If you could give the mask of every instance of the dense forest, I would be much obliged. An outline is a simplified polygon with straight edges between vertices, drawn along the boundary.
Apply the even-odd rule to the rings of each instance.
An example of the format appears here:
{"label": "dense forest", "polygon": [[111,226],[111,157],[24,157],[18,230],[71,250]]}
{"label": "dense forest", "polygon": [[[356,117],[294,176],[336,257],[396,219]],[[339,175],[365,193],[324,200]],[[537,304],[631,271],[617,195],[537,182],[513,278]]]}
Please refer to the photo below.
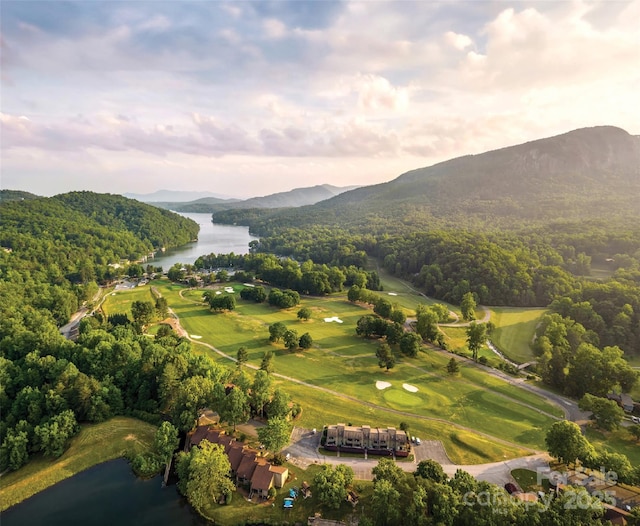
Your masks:
{"label": "dense forest", "polygon": [[[136,259],[159,247],[183,244],[197,236],[198,224],[175,214],[117,196],[81,192],[48,198],[5,200],[0,205],[2,231],[0,263],[0,471],[18,469],[34,455],[59,457],[82,422],[100,422],[117,415],[129,415],[158,424],[168,421],[183,432],[191,429],[203,407],[215,407],[225,421],[235,424],[255,414],[284,419],[300,409],[283,390],[275,388],[263,370],[253,380],[240,366],[232,370],[191,352],[191,342],[176,335],[168,325],[161,325],[153,339],[144,333],[145,325],[166,318],[167,303],[149,293],[149,300],[132,303],[132,319],[126,314],[102,315],[99,311],[81,321],[77,341],[66,340],[58,329],[83,302],[89,302],[101,286],[126,271],[139,276],[141,269]],[[131,459],[137,472],[156,473],[166,455],[156,453]],[[171,436],[173,427],[164,425],[159,428]],[[239,389],[224,390],[230,382]],[[118,270],[113,264],[124,263]]]}

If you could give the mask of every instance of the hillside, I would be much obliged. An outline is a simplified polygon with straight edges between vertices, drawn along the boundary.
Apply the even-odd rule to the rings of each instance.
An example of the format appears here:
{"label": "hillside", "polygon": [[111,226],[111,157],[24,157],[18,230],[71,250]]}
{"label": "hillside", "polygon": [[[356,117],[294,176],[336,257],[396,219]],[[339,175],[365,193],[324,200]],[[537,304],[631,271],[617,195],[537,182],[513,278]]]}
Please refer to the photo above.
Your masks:
{"label": "hillside", "polygon": [[[258,223],[267,227],[318,224],[374,228],[379,221],[401,223],[406,227],[431,225],[473,227],[489,224],[505,228],[530,224],[543,224],[558,220],[572,221],[604,217],[637,217],[640,212],[637,202],[640,194],[640,138],[615,127],[604,126],[577,130],[559,136],[538,140],[477,155],[469,155],[405,173],[390,182],[356,189],[312,206],[268,215],[262,213],[253,228],[259,233]],[[234,222],[243,223],[242,213],[227,214]],[[225,214],[216,214],[215,221],[225,221]]]}
{"label": "hillside", "polygon": [[265,196],[252,198],[245,200],[224,200],[213,198],[204,198],[185,203],[173,202],[151,202],[150,204],[163,208],[183,212],[211,213],[224,210],[257,208],[261,209],[290,208],[311,205],[329,199],[347,191],[354,189],[356,187],[338,187],[326,184],[310,187],[294,189],[290,191],[276,193]]}
{"label": "hillside", "polygon": [[40,197],[36,195],[29,192],[24,191],[12,190],[0,190],[0,202],[19,201],[29,199],[35,199]]}

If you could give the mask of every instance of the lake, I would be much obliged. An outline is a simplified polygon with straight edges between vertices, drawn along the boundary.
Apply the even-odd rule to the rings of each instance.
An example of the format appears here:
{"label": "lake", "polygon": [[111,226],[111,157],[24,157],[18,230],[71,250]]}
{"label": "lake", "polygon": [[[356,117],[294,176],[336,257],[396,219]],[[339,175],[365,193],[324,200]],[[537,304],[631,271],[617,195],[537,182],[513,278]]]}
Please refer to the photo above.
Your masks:
{"label": "lake", "polygon": [[227,254],[232,252],[236,254],[245,254],[249,252],[249,242],[258,238],[250,235],[248,227],[242,226],[215,224],[211,222],[211,214],[205,213],[181,213],[179,214],[197,222],[201,226],[197,241],[160,253],[154,259],[149,259],[146,263],[155,266],[162,266],[164,271],[168,271],[175,263],[193,264],[199,256],[206,255],[213,253],[220,254]]}
{"label": "lake", "polygon": [[163,525],[184,526],[200,526],[213,524],[200,517],[178,492],[175,485],[162,488],[162,477],[158,476],[148,480],[141,480],[134,476],[128,463],[123,459],[118,459],[92,467],[41,492],[2,513],[0,520],[1,526],[62,526],[75,525],[98,526],[159,526]]}

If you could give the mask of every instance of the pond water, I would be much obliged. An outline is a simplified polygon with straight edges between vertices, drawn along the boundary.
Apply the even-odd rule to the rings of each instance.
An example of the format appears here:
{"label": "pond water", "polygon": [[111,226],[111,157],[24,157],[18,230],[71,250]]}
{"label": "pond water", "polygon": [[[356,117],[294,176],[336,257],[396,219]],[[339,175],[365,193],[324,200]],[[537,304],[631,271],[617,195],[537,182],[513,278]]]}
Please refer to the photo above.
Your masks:
{"label": "pond water", "polygon": [[1,526],[63,526],[74,525],[97,526],[160,526],[164,525],[183,526],[198,526],[213,524],[201,518],[178,492],[175,485],[162,488],[162,477],[158,476],[148,480],[141,480],[134,476],[128,463],[123,459],[118,459],[95,466],[57,484],[2,513],[0,519]]}
{"label": "pond water", "polygon": [[249,242],[258,238],[250,235],[248,227],[242,226],[215,224],[211,222],[211,214],[203,213],[180,213],[180,215],[194,220],[201,226],[197,241],[160,253],[154,259],[150,259],[146,262],[155,266],[162,266],[165,272],[176,263],[193,264],[199,256],[206,255],[213,253],[220,254],[227,254],[232,252],[236,254],[245,254],[249,252]]}

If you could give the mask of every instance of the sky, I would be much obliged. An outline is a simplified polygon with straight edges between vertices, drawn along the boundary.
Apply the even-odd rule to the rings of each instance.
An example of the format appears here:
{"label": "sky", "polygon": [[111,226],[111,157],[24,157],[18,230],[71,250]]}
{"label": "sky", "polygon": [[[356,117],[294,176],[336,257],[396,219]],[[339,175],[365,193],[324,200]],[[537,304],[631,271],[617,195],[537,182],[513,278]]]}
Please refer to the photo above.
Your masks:
{"label": "sky", "polygon": [[251,197],[326,183],[340,186],[373,184],[390,180],[407,171],[466,154],[473,154],[595,125],[612,125],[640,135],[640,0],[632,1],[385,1],[126,1],[1,0],[0,7],[1,95],[0,112],[0,188],[25,190],[44,196],[75,190],[150,193],[159,189],[202,191],[230,197]]}

